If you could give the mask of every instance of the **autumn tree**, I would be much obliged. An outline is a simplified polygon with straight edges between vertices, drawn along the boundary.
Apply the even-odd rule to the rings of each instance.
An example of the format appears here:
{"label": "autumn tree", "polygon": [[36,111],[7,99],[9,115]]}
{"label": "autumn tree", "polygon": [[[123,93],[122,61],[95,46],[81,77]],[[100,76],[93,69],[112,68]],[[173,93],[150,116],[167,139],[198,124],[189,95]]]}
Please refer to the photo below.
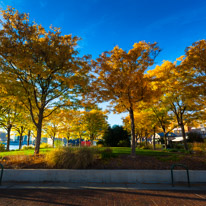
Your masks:
{"label": "autumn tree", "polygon": [[72,137],[77,138],[75,139],[79,139],[79,147],[81,147],[81,140],[84,136],[85,138],[86,132],[84,118],[84,112],[82,111],[74,110],[73,113],[73,119],[71,124],[72,130],[71,128],[71,133]]}
{"label": "autumn tree", "polygon": [[6,98],[1,98],[0,109],[0,127],[6,130],[7,132],[7,150],[9,150],[10,142],[11,131],[13,126],[15,125],[18,119],[19,114],[21,109],[19,104],[18,103],[17,99],[14,97],[8,97]]}
{"label": "autumn tree", "polygon": [[187,78],[188,77],[184,75],[185,73],[182,69],[180,65],[177,65],[177,62],[173,63],[168,61],[165,61],[161,66],[157,66],[152,72],[155,78],[156,78],[157,84],[162,90],[163,96],[162,94],[161,100],[169,109],[173,113],[176,120],[177,125],[181,128],[183,137],[184,146],[187,151],[189,149],[188,148],[186,140],[185,125],[192,121],[196,118],[198,117],[197,114],[200,109],[200,106],[197,100],[197,96],[192,93],[191,93],[186,84]]}
{"label": "autumn tree", "polygon": [[61,117],[59,116],[60,112],[61,111],[56,110],[56,111],[52,113],[49,117],[45,118],[45,120],[43,126],[44,129],[43,129],[48,136],[52,139],[52,145],[54,148],[54,142],[56,137],[59,135],[61,123]]}
{"label": "autumn tree", "polygon": [[[147,146],[148,142],[148,137],[150,137],[153,132],[154,127],[156,124],[156,122],[154,122],[152,116],[151,111],[149,111],[145,109],[141,108],[141,110],[139,110],[135,109],[134,113],[135,131],[135,142],[137,143],[138,138],[139,140],[139,142],[142,143],[143,136],[145,139],[145,143]],[[130,119],[129,115],[123,119],[124,127],[128,130],[126,131],[130,131]]]}
{"label": "autumn tree", "polygon": [[[27,132],[27,130],[28,130],[31,123],[31,119],[29,114],[24,112],[22,109],[19,113],[19,114],[17,118],[13,127],[13,130],[16,131],[19,137],[19,151],[22,147],[22,145],[23,135],[29,134]],[[28,136],[27,137],[28,139]]]}
{"label": "autumn tree", "polygon": [[100,102],[105,101],[110,101],[114,108],[116,112],[128,112],[130,116],[131,127],[132,147],[131,155],[134,156],[135,154],[135,133],[134,112],[134,108],[139,102],[149,100],[152,93],[148,77],[145,73],[146,69],[150,66],[154,64],[154,60],[160,50],[156,43],[153,44],[144,42],[140,42],[134,44],[133,48],[127,52],[123,50],[117,46],[111,51],[103,53],[94,63],[94,71],[95,75],[93,76],[94,80],[92,83],[93,93],[92,97],[98,99],[96,100]]}
{"label": "autumn tree", "polygon": [[206,47],[206,40],[201,40],[192,44],[192,46],[187,47],[185,51],[185,55],[183,55],[180,59],[182,60],[180,65],[179,67],[184,76],[187,77],[184,81],[184,85],[187,89],[193,96],[200,105],[202,105],[202,109],[200,111],[199,109],[199,114],[200,118],[206,120],[206,109],[205,111],[206,105],[206,63],[205,65],[206,59],[206,51],[205,53]]}
{"label": "autumn tree", "polygon": [[106,114],[102,111],[97,109],[91,109],[93,110],[83,112],[85,113],[84,114],[83,120],[84,119],[85,128],[87,135],[88,135],[91,142],[91,145],[93,145],[93,141],[98,137],[102,135],[103,135],[104,131],[107,129],[108,125],[106,120],[107,118]]}
{"label": "autumn tree", "polygon": [[[3,19],[0,26],[0,71],[9,77],[8,85],[15,87],[18,92],[13,92],[14,95],[18,96],[21,102],[30,113],[32,119],[37,129],[35,150],[35,154],[39,153],[43,119],[47,117],[58,108],[62,106],[74,104],[78,96],[87,82],[87,72],[89,67],[86,65],[87,57],[83,58],[77,57],[78,53],[76,49],[79,38],[71,35],[62,35],[59,29],[51,27],[48,32],[40,25],[34,22],[30,22],[28,14],[21,13],[9,7],[7,10],[2,10],[2,15]],[[10,94],[12,92],[10,88]]]}
{"label": "autumn tree", "polygon": [[164,135],[164,139],[165,147],[167,150],[168,142],[168,138],[167,140],[168,133],[172,131],[176,126],[176,124],[173,124],[174,120],[168,107],[166,107],[162,104],[160,103],[156,105],[153,105],[150,109],[152,112],[153,119],[157,120],[156,121],[156,125],[160,127]]}
{"label": "autumn tree", "polygon": [[71,110],[66,108],[65,108],[61,109],[61,110],[59,114],[59,118],[61,119],[60,125],[59,132],[60,137],[65,138],[67,139],[68,145],[69,147],[69,142],[71,135],[73,131],[73,121],[75,117],[75,110]]}

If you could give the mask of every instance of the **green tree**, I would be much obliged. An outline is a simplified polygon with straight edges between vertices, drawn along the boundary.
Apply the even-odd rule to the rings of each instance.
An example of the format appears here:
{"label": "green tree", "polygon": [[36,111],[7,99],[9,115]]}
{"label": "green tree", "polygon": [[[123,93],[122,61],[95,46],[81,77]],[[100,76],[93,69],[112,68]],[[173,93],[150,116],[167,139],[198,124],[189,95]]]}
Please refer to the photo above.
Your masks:
{"label": "green tree", "polygon": [[112,127],[109,126],[105,133],[104,134],[102,138],[104,141],[106,145],[106,146],[117,147],[119,142],[122,140],[126,141],[128,142],[128,146],[130,145],[130,141],[128,132],[121,126],[116,125]]}

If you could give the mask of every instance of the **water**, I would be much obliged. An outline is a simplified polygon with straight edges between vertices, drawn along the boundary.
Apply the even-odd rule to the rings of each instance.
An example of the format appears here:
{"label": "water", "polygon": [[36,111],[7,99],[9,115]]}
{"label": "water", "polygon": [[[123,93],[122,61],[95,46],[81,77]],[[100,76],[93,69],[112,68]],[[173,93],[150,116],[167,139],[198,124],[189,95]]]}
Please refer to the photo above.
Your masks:
{"label": "water", "polygon": [[[19,149],[19,143],[17,142],[10,142],[9,149],[10,150],[15,150]],[[23,146],[27,146],[27,142],[23,142],[22,145],[22,149],[23,147]],[[2,143],[5,145],[5,149],[7,147],[7,143]],[[30,143],[30,146],[34,144]]]}

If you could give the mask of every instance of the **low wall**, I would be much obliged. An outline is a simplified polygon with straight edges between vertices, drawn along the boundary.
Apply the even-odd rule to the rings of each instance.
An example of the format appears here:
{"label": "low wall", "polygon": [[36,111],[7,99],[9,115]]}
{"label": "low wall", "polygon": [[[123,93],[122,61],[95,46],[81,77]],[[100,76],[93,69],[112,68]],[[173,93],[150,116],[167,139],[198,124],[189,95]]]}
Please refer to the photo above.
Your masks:
{"label": "low wall", "polygon": [[[2,182],[59,182],[84,183],[88,182],[105,183],[171,183],[171,170],[82,170],[50,169],[6,169],[5,168],[3,177]],[[189,173],[191,183],[195,182],[196,183],[202,183],[206,182],[206,171],[197,170],[199,171],[190,170]],[[174,182],[186,182],[187,178],[186,171],[182,170],[174,170]]]}

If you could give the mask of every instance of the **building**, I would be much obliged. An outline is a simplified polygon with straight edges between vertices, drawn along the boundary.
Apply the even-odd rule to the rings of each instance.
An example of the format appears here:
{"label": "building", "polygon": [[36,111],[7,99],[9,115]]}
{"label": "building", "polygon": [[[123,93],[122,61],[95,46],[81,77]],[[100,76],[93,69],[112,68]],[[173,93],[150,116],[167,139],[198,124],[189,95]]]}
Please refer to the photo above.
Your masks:
{"label": "building", "polygon": [[7,140],[6,133],[4,132],[0,132],[0,142],[8,141]]}
{"label": "building", "polygon": [[[155,133],[155,142],[158,143],[163,143],[164,141],[164,133],[163,132],[161,133]],[[170,141],[174,140],[177,136],[177,135],[171,132],[170,132],[166,134],[167,140],[168,141],[167,143],[168,145]],[[153,134],[151,137],[151,141],[153,142]]]}
{"label": "building", "polygon": [[[201,124],[197,127],[190,127],[186,126],[185,129],[186,134],[190,132],[196,132],[201,134],[202,138],[206,138],[206,126],[203,124]],[[176,128],[173,130],[175,134],[179,137],[183,136],[182,135],[182,131],[181,128]]]}

